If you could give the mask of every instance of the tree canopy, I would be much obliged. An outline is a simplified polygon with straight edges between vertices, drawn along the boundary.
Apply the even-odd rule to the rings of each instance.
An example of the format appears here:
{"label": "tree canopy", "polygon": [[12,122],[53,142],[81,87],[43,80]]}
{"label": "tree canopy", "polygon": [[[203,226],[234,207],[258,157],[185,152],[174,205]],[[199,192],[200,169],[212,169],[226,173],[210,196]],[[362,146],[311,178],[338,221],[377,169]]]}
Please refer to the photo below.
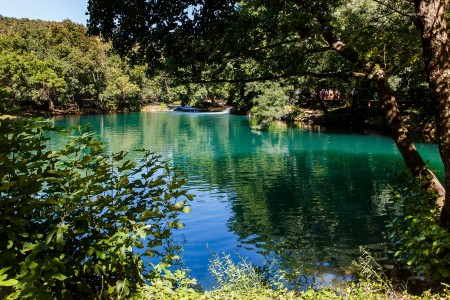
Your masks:
{"label": "tree canopy", "polygon": [[149,78],[145,76],[145,66],[139,66],[131,67],[116,54],[112,54],[110,50],[111,46],[97,37],[88,37],[86,27],[69,21],[53,22],[23,19],[6,18],[0,16],[0,87],[8,96],[10,106],[34,106],[45,110],[68,109],[74,102],[81,108],[91,101],[104,110],[127,110],[139,108],[141,104],[153,99],[161,99],[164,95],[159,77]]}
{"label": "tree canopy", "polygon": [[[88,26],[91,34],[101,33],[104,38],[111,40],[115,49],[135,62],[147,62],[152,71],[164,66],[188,80],[197,81],[246,81],[307,75],[320,77],[345,76],[361,76],[375,66],[366,66],[367,61],[381,65],[394,75],[403,72],[410,72],[421,52],[419,35],[410,16],[393,12],[384,6],[372,1],[257,1],[170,1],[170,5],[164,1],[112,1],[89,1],[89,9],[91,16]],[[341,55],[338,51],[345,45],[352,48],[353,52],[348,51]]]}

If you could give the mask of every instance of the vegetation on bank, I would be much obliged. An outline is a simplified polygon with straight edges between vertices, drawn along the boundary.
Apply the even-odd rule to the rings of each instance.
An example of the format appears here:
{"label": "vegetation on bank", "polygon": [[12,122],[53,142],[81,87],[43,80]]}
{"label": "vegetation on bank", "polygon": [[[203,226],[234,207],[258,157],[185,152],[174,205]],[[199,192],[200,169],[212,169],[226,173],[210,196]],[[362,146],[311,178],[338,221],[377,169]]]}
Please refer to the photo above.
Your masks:
{"label": "vegetation on bank", "polygon": [[[373,102],[371,108],[366,108],[366,100],[376,98],[376,88],[361,81],[349,81],[344,79],[322,80],[307,78],[293,78],[243,83],[212,83],[206,84],[182,82],[175,74],[160,71],[149,77],[147,64],[130,66],[129,61],[118,56],[113,50],[110,43],[104,42],[101,38],[86,36],[87,30],[85,26],[68,21],[57,22],[0,17],[0,95],[7,106],[18,110],[25,114],[43,115],[89,113],[120,111],[137,111],[144,107],[151,110],[160,103],[162,107],[174,102],[185,105],[194,105],[204,108],[229,105],[234,107],[234,112],[252,114],[252,122],[260,128],[265,128],[273,121],[299,122],[305,124],[314,122],[304,110],[312,109],[318,112],[322,110],[318,96],[320,91],[331,87],[341,95],[339,101],[324,104],[336,112],[315,119],[315,123],[335,128],[360,128],[380,130],[386,130],[386,124],[379,120],[381,112],[376,108],[378,102]],[[415,86],[425,79],[419,76],[418,82],[414,87],[414,100],[417,106],[428,105],[428,94]],[[399,82],[394,93],[405,96],[411,87]],[[331,107],[347,107],[341,112]],[[425,128],[420,125],[414,128]]]}
{"label": "vegetation on bank", "polygon": [[227,255],[220,256],[216,255],[211,261],[210,270],[218,282],[217,286],[209,291],[202,291],[195,287],[196,281],[188,278],[184,272],[180,271],[174,273],[168,272],[163,278],[142,287],[133,299],[168,299],[172,300],[185,299],[221,299],[225,300],[232,299],[240,300],[279,299],[287,300],[302,299],[306,300],[351,299],[437,299],[447,299],[450,295],[449,285],[442,285],[438,292],[423,291],[418,295],[411,294],[406,290],[407,286],[400,288],[392,283],[387,277],[380,266],[371,256],[368,252],[362,249],[361,258],[355,264],[360,276],[358,282],[342,282],[339,287],[324,287],[317,289],[310,287],[299,287],[299,290],[289,290],[284,287],[282,275],[275,279],[268,279],[257,268],[243,260],[237,263],[232,262]]}
{"label": "vegetation on bank", "polygon": [[51,114],[64,113],[97,112],[136,110],[149,102],[166,100],[171,92],[167,77],[162,74],[151,78],[146,77],[145,66],[130,66],[116,54],[112,53],[110,44],[103,41],[98,37],[90,37],[86,35],[88,29],[80,24],[75,24],[70,21],[56,22],[0,17],[0,91],[8,107],[14,107],[31,112],[35,110]]}

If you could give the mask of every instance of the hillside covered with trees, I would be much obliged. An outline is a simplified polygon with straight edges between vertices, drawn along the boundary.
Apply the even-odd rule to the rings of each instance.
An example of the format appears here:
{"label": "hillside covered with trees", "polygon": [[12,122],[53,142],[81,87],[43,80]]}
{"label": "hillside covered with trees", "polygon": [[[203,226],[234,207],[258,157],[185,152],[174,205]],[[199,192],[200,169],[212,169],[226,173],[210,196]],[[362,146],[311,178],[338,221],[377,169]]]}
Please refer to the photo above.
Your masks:
{"label": "hillside covered with trees", "polygon": [[164,98],[165,94],[163,77],[156,76],[150,79],[145,74],[145,66],[139,66],[131,67],[117,55],[111,53],[109,44],[104,42],[98,37],[90,37],[86,35],[87,30],[85,26],[68,21],[56,22],[0,17],[0,82],[1,92],[7,96],[9,106],[14,106],[52,112],[60,110],[64,112],[76,112],[80,110],[102,111],[133,110],[139,109],[143,104]]}

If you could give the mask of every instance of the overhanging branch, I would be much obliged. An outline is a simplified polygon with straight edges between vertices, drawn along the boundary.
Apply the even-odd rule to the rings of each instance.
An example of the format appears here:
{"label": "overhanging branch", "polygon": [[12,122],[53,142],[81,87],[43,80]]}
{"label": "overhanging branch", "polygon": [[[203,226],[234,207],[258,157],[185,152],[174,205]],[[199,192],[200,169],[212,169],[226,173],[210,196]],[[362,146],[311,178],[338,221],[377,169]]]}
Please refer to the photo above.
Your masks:
{"label": "overhanging branch", "polygon": [[223,57],[223,58],[228,59],[234,59],[232,58],[242,57],[252,53],[259,52],[266,50],[272,49],[281,46],[291,44],[299,43],[304,41],[312,37],[307,35],[307,36],[296,38],[297,39],[286,40],[274,43],[264,46],[257,47],[251,48],[241,52],[242,53],[228,54]]}
{"label": "overhanging branch", "polygon": [[383,2],[384,1],[376,0],[371,0],[383,6],[396,13],[409,18],[415,18],[415,15],[411,15],[401,11],[397,9],[391,5]]}
{"label": "overhanging branch", "polygon": [[259,57],[255,56],[250,58],[257,58],[258,60],[265,61],[275,60],[286,59],[291,59],[289,58],[304,56],[310,54],[322,53],[323,52],[332,51],[336,50],[332,47],[329,46],[325,47],[315,48],[303,51],[298,51],[288,52],[281,55],[277,55],[264,57]]}
{"label": "overhanging branch", "polygon": [[318,73],[306,71],[304,72],[292,72],[276,74],[273,74],[265,76],[246,78],[238,78],[228,79],[224,78],[199,80],[188,81],[182,82],[185,83],[207,84],[210,83],[244,83],[266,81],[275,80],[277,79],[293,77],[303,77],[326,78],[368,78],[369,74],[361,72],[340,72]]}

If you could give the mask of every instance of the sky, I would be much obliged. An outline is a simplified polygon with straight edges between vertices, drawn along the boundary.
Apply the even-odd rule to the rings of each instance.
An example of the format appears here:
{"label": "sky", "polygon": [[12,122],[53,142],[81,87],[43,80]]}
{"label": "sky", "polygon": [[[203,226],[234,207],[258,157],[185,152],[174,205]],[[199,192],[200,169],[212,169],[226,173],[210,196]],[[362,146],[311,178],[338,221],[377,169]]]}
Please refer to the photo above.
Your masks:
{"label": "sky", "polygon": [[35,19],[54,21],[60,21],[68,19],[76,23],[86,24],[87,17],[85,13],[87,10],[87,0],[0,0],[0,15],[7,17]]}

